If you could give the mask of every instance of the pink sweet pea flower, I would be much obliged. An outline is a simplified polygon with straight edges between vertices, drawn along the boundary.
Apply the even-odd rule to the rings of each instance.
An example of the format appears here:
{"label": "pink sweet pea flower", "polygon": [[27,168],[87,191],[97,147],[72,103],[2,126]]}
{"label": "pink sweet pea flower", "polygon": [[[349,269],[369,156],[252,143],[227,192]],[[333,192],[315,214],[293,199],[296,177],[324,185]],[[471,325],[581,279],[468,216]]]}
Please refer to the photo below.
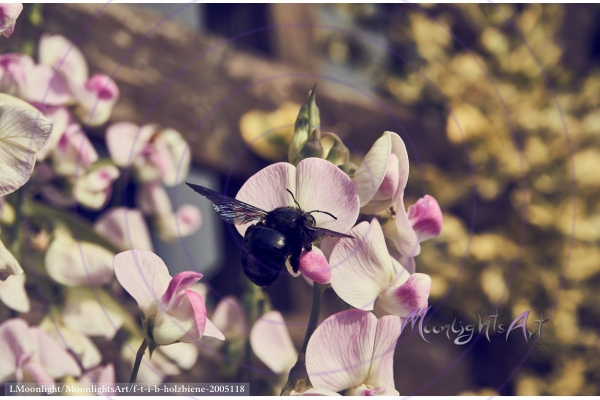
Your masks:
{"label": "pink sweet pea flower", "polygon": [[333,315],[319,325],[309,340],[306,353],[306,369],[313,387],[303,395],[318,394],[332,395],[336,392],[345,391],[346,395],[370,396],[375,395],[399,395],[395,388],[393,376],[393,356],[397,340],[401,332],[401,320],[395,316],[387,316],[377,319],[372,313],[359,310],[346,310]]}
{"label": "pink sweet pea flower", "polygon": [[75,98],[78,103],[75,109],[75,113],[84,124],[91,126],[99,126],[105,123],[110,117],[113,108],[119,98],[120,94],[118,87],[114,81],[108,76],[104,74],[94,74],[83,86],[75,85],[71,85],[70,88]]}
{"label": "pink sweet pea flower", "polygon": [[270,370],[277,374],[287,373],[295,364],[298,358],[298,354],[293,344],[282,315],[277,311],[269,311],[259,318],[255,323],[250,332],[250,343],[254,353]]}
{"label": "pink sweet pea flower", "polygon": [[219,301],[211,319],[215,327],[222,332],[226,340],[231,341],[236,341],[243,340],[247,337],[248,331],[248,326],[245,313],[242,305],[238,299],[234,296],[225,296]]}
{"label": "pink sweet pea flower", "polygon": [[113,182],[119,177],[120,173],[117,167],[110,165],[104,165],[92,169],[82,176],[75,178],[73,190],[73,195],[79,204],[85,207],[95,210],[101,209],[105,205],[112,195]]}
{"label": "pink sweet pea flower", "polygon": [[172,129],[161,129],[155,125],[147,125],[140,127],[132,123],[123,122],[110,125],[106,132],[106,139],[108,150],[115,164],[121,167],[133,167],[140,182],[147,182],[160,181],[167,186],[175,186],[184,181],[188,174],[191,162],[191,154],[189,146],[180,133]]}
{"label": "pink sweet pea flower", "polygon": [[79,360],[84,369],[89,369],[97,366],[102,360],[102,356],[98,349],[90,338],[80,333],[67,328],[59,320],[46,316],[40,324],[40,328],[44,331],[66,350],[70,350],[73,355]]}
{"label": "pink sweet pea flower", "polygon": [[66,230],[60,229],[55,229],[55,238],[51,243],[45,255],[45,266],[48,273],[53,280],[65,286],[98,286],[106,284],[110,282],[113,276],[113,263],[114,254],[102,247],[93,243],[76,241]]}
{"label": "pink sweet pea flower", "polygon": [[174,214],[170,200],[165,188],[159,182],[151,182],[142,186],[138,193],[137,202],[141,210],[147,215],[155,216],[159,230],[159,236],[166,241],[173,241],[177,239],[191,235],[197,231],[200,227],[202,222],[202,216],[199,209],[195,205],[183,204]]}
{"label": "pink sweet pea flower", "polygon": [[23,9],[22,3],[17,3],[9,4],[3,3],[5,4],[0,4],[0,34],[8,38],[13,34],[15,27],[16,21]]}
{"label": "pink sweet pea flower", "polygon": [[[196,342],[206,333],[205,328],[208,322],[204,301],[198,293],[188,289],[202,277],[200,273],[189,271],[182,272],[171,278],[168,268],[160,258],[152,252],[144,250],[131,250],[116,255],[114,261],[114,269],[118,280],[123,287],[137,302],[145,317],[148,339],[152,340],[156,345],[168,345],[179,341],[190,343]],[[216,329],[216,337],[224,341],[223,335]]]}
{"label": "pink sweet pea flower", "polygon": [[0,373],[0,382],[7,382],[16,378],[16,382],[28,382],[32,380],[40,384],[53,384],[56,378],[67,376],[79,376],[81,372],[79,367],[75,361],[55,340],[51,338],[38,327],[30,327],[23,319],[10,319],[0,324]]}
{"label": "pink sweet pea flower", "polygon": [[375,214],[385,210],[396,204],[402,195],[407,184],[409,169],[409,162],[406,148],[403,141],[396,133],[386,131],[374,144],[355,173],[352,179],[355,184],[360,197],[361,213],[366,214]]}
{"label": "pink sweet pea flower", "polygon": [[[317,158],[308,158],[301,161],[297,166],[284,162],[273,164],[263,169],[248,179],[237,194],[236,199],[247,203],[267,211],[280,207],[296,207],[293,198],[285,189],[291,190],[302,210],[308,212],[315,210],[325,211],[334,215],[337,219],[322,213],[310,214],[316,219],[316,226],[345,234],[355,223],[359,213],[360,200],[353,182],[345,173],[328,161]],[[310,255],[301,266],[301,273],[305,268],[309,275],[326,284],[329,266],[319,250],[312,256],[314,250],[304,256]],[[239,233],[244,235],[249,224],[236,226]]]}
{"label": "pink sweet pea flower", "polygon": [[426,274],[416,273],[411,274],[399,263],[389,255],[381,228],[377,219],[373,219],[371,223],[363,222],[353,228],[349,233],[357,239],[340,239],[332,252],[330,259],[332,271],[331,285],[340,298],[352,306],[362,310],[375,310],[379,315],[392,314],[405,318],[412,310],[426,308],[432,279]]}
{"label": "pink sweet pea flower", "polygon": [[78,124],[70,124],[61,136],[56,146],[51,153],[53,169],[58,175],[69,177],[84,175],[88,170],[99,158],[98,154],[86,134]]}
{"label": "pink sweet pea flower", "polygon": [[8,53],[0,56],[0,90],[4,92],[30,102],[56,106],[65,105],[72,100],[72,96],[66,83],[61,76],[57,76],[51,68],[43,65],[36,65],[32,58],[26,55],[20,54]]}
{"label": "pink sweet pea flower", "polygon": [[25,288],[26,278],[26,274],[22,274],[18,275],[10,275],[6,280],[2,281],[0,279],[0,301],[13,310],[23,313],[28,313],[30,310],[30,302]]}
{"label": "pink sweet pea flower", "polygon": [[119,97],[119,91],[115,82],[108,76],[104,74],[96,74],[88,79],[89,73],[87,63],[83,54],[71,41],[60,35],[51,35],[45,34],[40,38],[39,47],[39,54],[40,64],[58,71],[59,76],[65,81],[76,102],[75,113],[84,124],[91,126],[98,126],[104,124],[109,118],[113,108]]}
{"label": "pink sweet pea flower", "polygon": [[129,209],[125,207],[115,207],[104,212],[96,221],[93,226],[95,232],[103,237],[120,250],[129,250],[133,249],[148,250],[153,250],[152,243],[146,222],[141,211],[137,209]]}

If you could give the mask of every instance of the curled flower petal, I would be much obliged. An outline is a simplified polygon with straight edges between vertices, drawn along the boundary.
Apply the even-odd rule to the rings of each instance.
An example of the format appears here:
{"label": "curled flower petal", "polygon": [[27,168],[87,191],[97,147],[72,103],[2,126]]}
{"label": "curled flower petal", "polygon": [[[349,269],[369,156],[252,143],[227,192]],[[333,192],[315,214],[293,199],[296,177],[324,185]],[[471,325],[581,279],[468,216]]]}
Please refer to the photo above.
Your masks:
{"label": "curled flower petal", "polygon": [[23,274],[23,270],[18,262],[5,246],[0,239],[0,281],[4,281],[11,275],[18,275]]}
{"label": "curled flower petal", "polygon": [[375,143],[365,156],[361,164],[352,178],[356,186],[360,199],[360,206],[363,207],[368,204],[375,195],[385,176],[392,145],[389,131],[384,133]]}
{"label": "curled flower petal", "polygon": [[105,238],[116,247],[122,250],[138,249],[139,250],[152,250],[153,248],[148,229],[141,211],[136,209],[130,209],[123,207],[116,207],[108,210],[102,214],[94,224],[94,231]]}
{"label": "curled flower petal", "polygon": [[185,291],[191,287],[202,278],[203,274],[193,271],[184,271],[175,275],[170,281],[166,291],[162,297],[161,301],[168,311],[175,307],[182,300],[185,295]]}
{"label": "curled flower petal", "polygon": [[15,27],[16,21],[18,17],[23,9],[22,3],[17,3],[9,4],[5,3],[0,5],[0,34],[8,38],[13,34]]}
{"label": "curled flower petal", "polygon": [[190,343],[198,341],[203,334],[206,322],[206,310],[203,299],[198,293],[189,290],[185,292],[181,300],[173,310],[167,310],[162,304],[158,307],[153,326],[151,326],[151,332],[153,340],[159,345],[168,345],[178,341]]}
{"label": "curled flower petal", "polygon": [[35,163],[35,153],[45,145],[49,138],[52,131],[52,122],[43,116],[40,112],[12,105],[2,105],[0,109],[0,196],[4,196],[13,192],[25,184],[32,174]]}
{"label": "curled flower petal", "polygon": [[261,316],[255,323],[250,333],[250,342],[255,355],[270,369],[277,374],[286,373],[294,366],[297,360],[298,354],[292,342],[281,313],[274,311],[270,311]]}
{"label": "curled flower petal", "polygon": [[331,269],[322,251],[314,245],[310,252],[303,250],[300,257],[300,272],[309,279],[321,284],[328,284],[331,280]]}
{"label": "curled flower petal", "polygon": [[391,287],[384,292],[382,294],[378,300],[378,304],[382,309],[388,313],[400,316],[405,317],[411,312],[418,309],[423,309],[427,307],[431,284],[431,279],[428,275],[420,273],[414,273],[405,282],[400,285],[395,287]]}
{"label": "curled flower petal", "polygon": [[8,307],[16,311],[23,313],[28,313],[30,310],[30,302],[25,288],[26,278],[25,274],[18,275],[11,275],[5,280],[0,282],[0,300]]}
{"label": "curled flower petal", "polygon": [[399,392],[397,390],[384,387],[374,388],[368,386],[364,384],[361,386],[347,390],[344,395],[351,396],[399,396]]}
{"label": "curled flower petal", "polygon": [[45,263],[46,269],[51,278],[64,286],[96,285],[100,286],[110,282],[113,275],[113,260],[114,254],[102,247],[93,243],[76,241],[67,233],[57,233],[57,237],[52,241],[45,255]]}
{"label": "curled flower petal", "polygon": [[442,212],[436,200],[432,196],[426,195],[420,199],[413,205],[408,208],[407,216],[420,242],[437,237],[441,232],[443,225],[443,219]]}
{"label": "curled flower petal", "polygon": [[172,129],[163,129],[157,136],[154,142],[155,152],[150,158],[153,164],[160,170],[162,181],[165,185],[170,187],[175,186],[183,182],[188,175],[191,162],[191,152],[187,142],[180,133]]}
{"label": "curled flower petal", "polygon": [[162,259],[150,251],[144,250],[132,250],[117,254],[114,258],[114,268],[116,276],[119,282],[137,302],[139,307],[147,317],[152,316],[156,312],[157,304],[168,289],[171,279],[167,268]]}
{"label": "curled flower petal", "polygon": [[331,274],[331,286],[341,299],[354,307],[364,310],[372,310],[377,297],[393,282],[395,275],[391,260],[388,254],[384,238],[378,221],[374,218],[371,223],[363,222],[357,225],[348,233],[356,238],[354,239],[341,238],[334,248],[330,258]]}

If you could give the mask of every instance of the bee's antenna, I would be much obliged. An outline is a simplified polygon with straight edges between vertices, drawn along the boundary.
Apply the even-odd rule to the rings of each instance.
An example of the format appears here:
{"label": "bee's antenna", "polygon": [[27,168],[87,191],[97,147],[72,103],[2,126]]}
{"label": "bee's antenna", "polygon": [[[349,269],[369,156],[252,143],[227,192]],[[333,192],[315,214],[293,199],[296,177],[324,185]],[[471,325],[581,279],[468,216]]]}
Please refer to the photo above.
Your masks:
{"label": "bee's antenna", "polygon": [[315,212],[323,213],[328,215],[332,217],[333,219],[337,220],[337,218],[332,214],[328,212],[317,210],[312,210],[314,211],[310,211],[309,214]]}
{"label": "bee's antenna", "polygon": [[298,203],[295,198],[293,194],[290,190],[286,188],[286,191],[289,192],[293,199],[295,203],[298,207],[300,209],[301,209],[300,205]]}

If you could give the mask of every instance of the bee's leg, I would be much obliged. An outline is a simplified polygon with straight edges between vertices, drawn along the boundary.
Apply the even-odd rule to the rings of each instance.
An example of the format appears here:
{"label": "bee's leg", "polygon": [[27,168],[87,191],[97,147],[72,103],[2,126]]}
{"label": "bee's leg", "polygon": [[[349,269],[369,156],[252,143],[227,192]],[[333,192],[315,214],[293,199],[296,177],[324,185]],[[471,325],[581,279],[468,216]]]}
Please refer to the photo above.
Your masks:
{"label": "bee's leg", "polygon": [[292,248],[289,260],[291,266],[295,274],[299,271],[300,264],[300,261],[299,261],[302,249],[302,247],[298,246]]}

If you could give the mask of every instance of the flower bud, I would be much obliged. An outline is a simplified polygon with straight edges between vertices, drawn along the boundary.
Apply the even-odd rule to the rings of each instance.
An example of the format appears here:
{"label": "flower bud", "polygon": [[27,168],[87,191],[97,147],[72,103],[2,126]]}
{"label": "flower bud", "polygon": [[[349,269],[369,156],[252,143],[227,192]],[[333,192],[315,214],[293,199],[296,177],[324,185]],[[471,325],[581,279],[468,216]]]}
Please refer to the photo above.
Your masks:
{"label": "flower bud", "polygon": [[326,159],[334,164],[334,165],[339,166],[348,163],[350,154],[349,150],[344,144],[342,140],[335,134],[330,132],[326,132],[323,136],[333,138],[334,143],[329,152]]}
{"label": "flower bud", "polygon": [[311,137],[305,144],[302,149],[298,154],[296,158],[292,164],[296,165],[304,159],[312,157],[323,158],[324,149],[321,143],[319,130],[315,129],[312,133]]}
{"label": "flower bud", "polygon": [[[302,159],[298,159],[300,151],[305,147],[311,133],[320,126],[320,120],[319,111],[315,100],[316,84],[311,92],[307,101],[301,108],[294,126],[294,135],[290,144],[288,155],[289,162],[296,165],[300,160],[312,156],[306,155]],[[318,157],[322,157],[320,154]]]}
{"label": "flower bud", "polygon": [[413,205],[408,208],[408,218],[420,242],[437,237],[441,232],[443,225],[443,217],[442,212],[436,200],[432,196],[426,195],[420,199]]}

